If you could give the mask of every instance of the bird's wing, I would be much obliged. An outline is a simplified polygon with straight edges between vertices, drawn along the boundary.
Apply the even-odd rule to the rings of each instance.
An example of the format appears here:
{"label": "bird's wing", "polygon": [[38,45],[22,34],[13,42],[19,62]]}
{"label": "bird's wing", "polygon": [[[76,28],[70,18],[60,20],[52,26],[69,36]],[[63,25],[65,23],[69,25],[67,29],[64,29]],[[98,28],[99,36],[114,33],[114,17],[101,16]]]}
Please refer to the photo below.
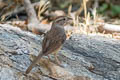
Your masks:
{"label": "bird's wing", "polygon": [[54,33],[52,34],[48,33],[45,37],[43,41],[42,48],[44,54],[46,55],[55,51],[60,48],[65,41],[66,39],[66,35],[65,34],[61,35],[60,36],[58,32],[58,34]]}

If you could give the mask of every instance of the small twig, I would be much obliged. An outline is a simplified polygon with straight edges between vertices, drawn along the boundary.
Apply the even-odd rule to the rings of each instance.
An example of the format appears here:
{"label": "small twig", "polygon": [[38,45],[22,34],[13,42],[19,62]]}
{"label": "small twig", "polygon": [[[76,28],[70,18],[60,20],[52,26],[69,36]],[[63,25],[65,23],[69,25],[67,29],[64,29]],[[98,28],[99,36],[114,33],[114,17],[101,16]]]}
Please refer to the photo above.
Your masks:
{"label": "small twig", "polygon": [[[87,11],[86,4],[86,0],[83,0],[84,12],[84,14],[85,20],[86,21],[87,15]],[[85,23],[86,23],[86,22],[85,22]]]}

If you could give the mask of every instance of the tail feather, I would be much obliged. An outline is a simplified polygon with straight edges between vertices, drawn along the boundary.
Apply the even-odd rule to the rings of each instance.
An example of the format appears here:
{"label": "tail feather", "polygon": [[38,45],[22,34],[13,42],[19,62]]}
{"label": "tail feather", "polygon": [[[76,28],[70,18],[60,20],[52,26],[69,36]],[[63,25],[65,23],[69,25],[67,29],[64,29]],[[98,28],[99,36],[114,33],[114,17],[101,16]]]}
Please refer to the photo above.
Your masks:
{"label": "tail feather", "polygon": [[43,55],[43,53],[41,51],[39,54],[32,63],[27,69],[25,73],[28,74],[36,64],[41,58]]}

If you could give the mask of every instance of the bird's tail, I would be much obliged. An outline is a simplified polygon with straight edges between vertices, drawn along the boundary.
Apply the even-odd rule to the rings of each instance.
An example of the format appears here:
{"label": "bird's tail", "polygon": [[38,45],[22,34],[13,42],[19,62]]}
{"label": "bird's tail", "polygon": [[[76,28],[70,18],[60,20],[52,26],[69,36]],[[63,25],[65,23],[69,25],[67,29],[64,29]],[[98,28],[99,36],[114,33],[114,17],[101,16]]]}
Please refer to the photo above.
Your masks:
{"label": "bird's tail", "polygon": [[40,52],[39,53],[39,54],[32,63],[27,69],[25,73],[28,74],[32,69],[35,65],[41,58],[43,55],[42,51]]}

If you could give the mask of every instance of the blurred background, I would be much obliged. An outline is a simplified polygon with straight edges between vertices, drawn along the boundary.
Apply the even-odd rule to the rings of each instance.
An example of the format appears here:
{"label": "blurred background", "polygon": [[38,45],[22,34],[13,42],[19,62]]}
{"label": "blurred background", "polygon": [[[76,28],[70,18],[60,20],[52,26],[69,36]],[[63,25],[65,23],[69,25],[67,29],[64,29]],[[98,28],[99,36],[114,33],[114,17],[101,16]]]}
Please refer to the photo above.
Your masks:
{"label": "blurred background", "polygon": [[[75,28],[75,33],[91,34],[92,33],[97,34],[95,33],[105,34],[110,34],[111,37],[118,35],[119,35],[120,29],[119,24],[120,26],[120,19],[119,21],[120,15],[120,0],[30,0],[31,3],[29,5],[33,7],[36,13],[36,16],[40,24],[49,24],[58,16],[69,16],[73,18],[73,23],[71,26]],[[26,28],[26,24],[30,23],[29,22],[29,16],[26,15],[30,13],[25,10],[25,2],[22,0],[0,0],[0,17],[1,23],[9,23],[13,25],[15,25],[25,30]]]}

